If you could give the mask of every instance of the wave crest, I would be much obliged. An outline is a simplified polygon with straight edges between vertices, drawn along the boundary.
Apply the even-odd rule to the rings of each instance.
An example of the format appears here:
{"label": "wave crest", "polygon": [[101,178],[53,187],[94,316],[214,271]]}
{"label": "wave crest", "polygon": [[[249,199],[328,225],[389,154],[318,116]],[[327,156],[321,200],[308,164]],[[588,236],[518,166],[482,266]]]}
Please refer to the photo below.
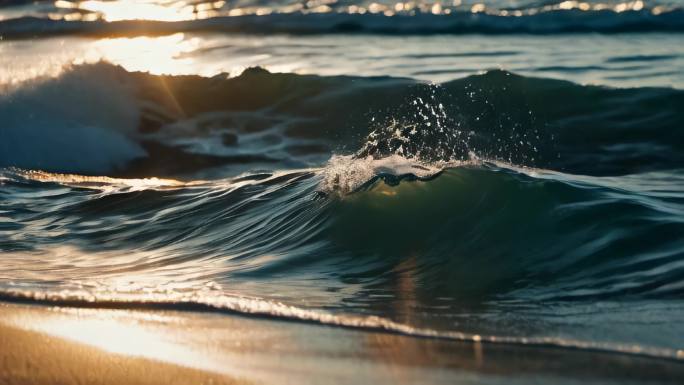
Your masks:
{"label": "wave crest", "polygon": [[[0,98],[0,117],[7,124],[2,133],[0,167],[12,166],[53,172],[126,176],[176,176],[222,165],[235,175],[256,168],[300,168],[320,165],[333,153],[344,153],[343,148],[360,149],[356,157],[398,155],[433,162],[469,159],[471,154],[508,163],[592,175],[615,175],[657,170],[681,168],[684,163],[684,134],[678,125],[684,118],[684,91],[660,88],[615,89],[580,85],[558,80],[530,78],[496,70],[432,86],[408,79],[276,74],[255,67],[237,77],[161,76],[129,72],[106,63],[75,67],[56,79],[27,85]],[[96,107],[83,110],[84,98],[103,101]]]}
{"label": "wave crest", "polygon": [[309,34],[344,33],[389,34],[454,34],[473,33],[496,34],[521,33],[546,34],[595,32],[604,33],[645,32],[684,32],[684,10],[677,8],[654,7],[650,9],[616,11],[607,9],[599,9],[590,11],[554,9],[545,10],[486,12],[457,11],[446,14],[421,13],[388,15],[381,13],[357,13],[341,12],[311,13],[301,12],[258,15],[222,16],[195,20],[175,21],[136,20],[107,21],[100,19],[89,21],[78,20],[72,21],[26,16],[0,21],[0,34],[7,38],[18,38],[41,35],[86,34],[112,36],[127,36],[174,33],[179,32],[270,33]]}

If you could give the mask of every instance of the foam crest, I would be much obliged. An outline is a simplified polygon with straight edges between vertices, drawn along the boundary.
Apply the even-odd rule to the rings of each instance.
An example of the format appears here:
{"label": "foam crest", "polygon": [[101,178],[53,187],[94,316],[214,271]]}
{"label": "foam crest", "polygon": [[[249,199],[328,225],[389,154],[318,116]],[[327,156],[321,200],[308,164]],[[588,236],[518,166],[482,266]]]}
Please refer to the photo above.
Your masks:
{"label": "foam crest", "polygon": [[117,309],[195,311],[207,311],[262,318],[286,320],[370,331],[383,332],[419,338],[431,338],[473,343],[502,344],[535,347],[546,347],[592,351],[619,354],[623,354],[679,361],[684,359],[684,350],[629,344],[589,341],[557,337],[524,337],[500,335],[489,335],[449,331],[442,331],[426,328],[415,327],[378,316],[362,316],[340,313],[333,313],[284,304],[279,302],[244,296],[221,296],[205,297],[193,295],[171,300],[155,300],[154,296],[150,296],[147,301],[120,301],[110,298],[102,298],[72,293],[63,293],[59,295],[17,291],[2,291],[0,295],[0,299],[11,302],[28,303],[42,303],[56,306]]}
{"label": "foam crest", "polygon": [[336,192],[344,194],[353,192],[380,177],[388,176],[395,179],[412,178],[424,179],[434,177],[447,167],[454,167],[467,163],[457,161],[441,162],[430,164],[396,155],[392,155],[382,158],[376,159],[370,156],[363,157],[334,155],[322,171],[322,179],[320,183],[320,190],[327,192]]}
{"label": "foam crest", "polygon": [[28,169],[67,170],[74,173],[89,174],[102,174],[125,167],[131,160],[145,155],[144,151],[132,137],[137,127],[139,119],[139,106],[136,101],[134,84],[129,82],[125,72],[120,68],[108,65],[81,66],[78,71],[67,71],[57,78],[41,79],[26,83],[19,89],[0,95],[0,120],[4,123],[0,135],[0,167],[13,166]]}

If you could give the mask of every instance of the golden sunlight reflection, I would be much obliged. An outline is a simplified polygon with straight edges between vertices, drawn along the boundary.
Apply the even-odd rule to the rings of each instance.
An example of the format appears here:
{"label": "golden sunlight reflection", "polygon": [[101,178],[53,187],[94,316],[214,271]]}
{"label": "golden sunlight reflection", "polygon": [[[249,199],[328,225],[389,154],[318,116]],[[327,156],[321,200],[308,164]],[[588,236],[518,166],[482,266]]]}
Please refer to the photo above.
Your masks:
{"label": "golden sunlight reflection", "polygon": [[[193,74],[208,76],[219,72],[226,63],[216,66],[199,63],[191,57],[193,52],[200,47],[201,42],[199,37],[188,37],[182,33],[159,37],[107,38],[95,40],[79,38],[61,39],[51,39],[43,41],[16,41],[0,44],[0,91],[18,86],[24,82],[36,79],[55,78],[74,65],[88,64],[104,61],[121,66],[128,71],[148,72],[155,75],[166,74],[170,75]],[[35,52],[42,52],[39,58]],[[68,45],[70,50],[63,49]]]}
{"label": "golden sunlight reflection", "polygon": [[90,0],[79,2],[73,2],[62,0],[55,1],[55,7],[63,9],[77,9],[91,12],[99,18],[109,21],[130,20],[146,20],[175,21],[193,19],[196,13],[195,7],[186,3],[181,1],[167,5],[157,1],[149,1],[127,0],[112,1]]}
{"label": "golden sunlight reflection", "polygon": [[150,356],[155,357],[160,353],[175,361],[180,357],[187,357],[188,353],[179,347],[169,343],[154,333],[133,325],[120,323],[114,320],[99,320],[64,320],[57,322],[38,323],[35,327],[45,332],[68,339],[95,346],[110,352],[135,356]]}
{"label": "golden sunlight reflection", "polygon": [[309,63],[301,61],[273,64],[268,63],[271,58],[270,54],[257,54],[234,58],[228,61],[210,61],[199,62],[192,56],[206,48],[206,43],[199,36],[189,36],[183,33],[177,33],[169,36],[154,37],[116,38],[108,38],[97,40],[90,45],[81,59],[77,59],[74,64],[94,63],[100,61],[106,61],[123,67],[128,71],[135,71],[146,72],[156,75],[179,75],[194,74],[202,76],[212,76],[224,72],[233,75],[238,75],[247,68],[257,65],[261,66],[272,72],[287,72],[300,73],[302,68],[308,67]]}
{"label": "golden sunlight reflection", "polygon": [[130,71],[138,71],[149,72],[153,74],[170,74],[193,73],[193,59],[184,55],[194,50],[199,43],[198,38],[185,39],[184,33],[178,33],[169,36],[157,37],[113,38],[99,40],[93,44],[92,48],[87,54],[84,62],[106,61],[118,64]]}
{"label": "golden sunlight reflection", "polygon": [[[157,3],[126,0],[122,0],[113,2],[109,1],[100,1],[91,0],[80,3],[80,7],[85,10],[100,13],[104,20],[111,21],[139,19],[167,21],[175,21],[191,19],[193,14],[194,8],[191,6],[180,7],[174,6],[168,7]],[[185,4],[181,1],[180,4]]]}
{"label": "golden sunlight reflection", "polygon": [[271,55],[265,54],[256,54],[237,58],[227,61],[211,61],[199,62],[192,57],[196,52],[204,49],[202,38],[197,36],[189,36],[183,33],[177,33],[172,35],[159,37],[107,38],[98,40],[89,45],[84,55],[80,59],[76,59],[73,64],[80,64],[104,61],[119,65],[129,71],[147,72],[156,75],[182,75],[193,74],[203,76],[212,76],[224,72],[233,75],[239,74],[248,67],[259,65],[273,72],[292,72],[297,73],[309,64],[301,61],[275,64],[266,63],[271,59]]}
{"label": "golden sunlight reflection", "polygon": [[48,314],[42,313],[40,317],[31,316],[31,312],[21,312],[5,321],[24,328],[95,347],[112,353],[149,358],[197,368],[207,368],[206,358],[175,339],[175,335],[161,325],[176,325],[182,323],[181,319],[168,315],[120,310],[68,309],[55,309]]}
{"label": "golden sunlight reflection", "polygon": [[151,189],[173,188],[204,183],[202,181],[192,182],[182,182],[177,180],[152,177],[152,178],[125,179],[121,178],[114,178],[103,176],[88,176],[73,174],[67,174],[53,173],[35,170],[28,171],[19,171],[18,174],[25,178],[42,182],[49,182],[81,187],[90,187],[95,189],[106,190],[110,188],[129,188],[133,191],[139,191]]}
{"label": "golden sunlight reflection", "polygon": [[[513,16],[532,15],[542,12],[562,10],[573,10],[590,11],[611,10],[615,12],[640,11],[646,7],[646,3],[642,0],[595,2],[572,0],[553,2],[523,10],[488,7],[485,1],[464,2],[460,0],[442,1],[375,2],[347,5],[338,4],[338,0],[310,0],[303,2],[268,3],[252,2],[228,2],[224,0],[212,1],[140,0],[92,0],[80,1],[56,0],[53,5],[62,12],[53,12],[48,15],[51,19],[71,21],[87,21],[104,20],[110,22],[125,20],[184,21],[223,16],[267,15],[275,13],[322,13],[341,12],[353,14],[383,14],[389,17],[399,14],[431,13],[437,15],[448,15],[454,12],[484,13],[502,16]],[[654,15],[673,7],[660,5],[650,9]]]}

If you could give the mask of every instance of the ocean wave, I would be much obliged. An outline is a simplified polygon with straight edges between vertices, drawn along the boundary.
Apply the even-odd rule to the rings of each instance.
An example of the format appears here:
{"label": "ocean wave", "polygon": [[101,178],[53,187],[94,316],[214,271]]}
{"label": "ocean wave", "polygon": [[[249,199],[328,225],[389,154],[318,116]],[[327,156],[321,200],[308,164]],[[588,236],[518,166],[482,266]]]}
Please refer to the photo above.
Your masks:
{"label": "ocean wave", "polygon": [[[123,183],[107,180],[4,171],[3,196],[20,197],[38,182],[45,197],[29,203],[21,199],[11,201],[5,210],[13,216],[11,231],[17,234],[1,244],[6,254],[4,280],[21,280],[18,275],[67,259],[72,261],[68,268],[59,268],[60,276],[100,276],[105,283],[94,283],[93,290],[116,291],[109,278],[125,273],[149,275],[154,282],[180,281],[181,286],[195,287],[195,276],[218,281],[296,274],[297,269],[312,269],[354,280],[376,269],[387,271],[407,260],[415,260],[409,271],[426,289],[473,301],[493,296],[522,296],[528,300],[575,301],[621,298],[677,298],[684,288],[682,229],[684,192],[673,178],[683,179],[682,173],[654,173],[612,178],[581,177],[543,170],[520,168],[478,160],[444,169],[425,167],[407,159],[377,160],[346,158],[338,158],[322,169],[247,175],[227,180],[184,183],[154,180]],[[142,243],[146,247],[130,255],[120,250],[137,250]],[[137,220],[118,221],[130,214]],[[371,280],[384,280],[383,275],[371,276]],[[22,250],[35,250],[24,256]],[[77,283],[68,278],[68,286]]]}
{"label": "ocean wave", "polygon": [[[663,87],[611,88],[490,70],[439,84],[427,84],[411,78],[301,75],[250,68],[239,75],[179,76],[132,72],[104,61],[32,75],[32,69],[0,86],[0,301],[79,307],[207,312],[295,321],[448,340],[606,351],[682,361],[684,272],[684,90]],[[135,20],[136,4],[126,13],[86,10],[68,1],[0,8],[0,39],[67,34],[107,36],[204,31],[305,34],[352,33],[403,35],[442,33],[532,33],[664,31],[641,42],[682,33],[682,8],[674,3],[518,2],[519,7],[472,4],[473,9],[419,3],[420,11],[406,10],[407,3],[366,3],[351,1],[339,3],[341,12],[301,9],[285,14],[255,10],[232,18],[220,13],[201,18],[195,2],[188,18],[159,12],[159,20]],[[605,73],[611,76],[666,74],[677,55],[655,49],[643,55],[628,55],[631,41],[604,55],[600,66],[560,60],[572,51],[535,65],[532,73]],[[365,61],[392,59],[399,66],[417,52],[384,53],[371,57],[376,38],[362,52]],[[455,55],[511,55],[512,51],[488,48],[479,53],[481,37],[468,43],[469,49]],[[330,52],[355,60],[345,47],[367,39],[354,37]],[[216,37],[198,49],[214,49],[230,42],[226,35]],[[94,1],[82,6],[121,7],[124,3]],[[329,40],[299,46],[309,55]],[[545,49],[574,37],[543,39]],[[438,45],[452,37],[410,40]],[[287,37],[286,44],[266,53],[299,47]],[[10,52],[20,52],[25,43],[9,42]],[[422,71],[452,71],[442,63]],[[173,7],[177,4],[145,2],[146,7]],[[617,38],[604,36],[586,43],[614,42]],[[212,8],[232,7],[224,2],[211,2]],[[249,42],[235,48],[250,53]],[[618,63],[621,70],[609,73],[609,66]],[[190,52],[180,59],[200,60]]]}
{"label": "ocean wave", "polygon": [[566,81],[525,77],[498,69],[433,86],[409,79],[385,77],[318,76],[274,73],[258,68],[248,69],[238,77],[162,76],[128,72],[107,62],[70,68],[56,78],[38,79],[16,85],[0,96],[0,117],[5,124],[0,132],[0,166],[80,174],[126,176],[178,176],[221,166],[237,174],[254,169],[317,167],[334,153],[355,153],[377,159],[391,155],[414,156],[428,162],[469,160],[472,154],[513,164],[557,170],[574,174],[611,175],[684,168],[684,133],[679,125],[684,119],[684,91],[665,88],[618,89],[574,84]]}
{"label": "ocean wave", "polygon": [[[530,331],[548,306],[560,306],[571,311],[566,321],[595,326],[606,313],[583,309],[590,303],[615,303],[634,308],[653,300],[664,306],[678,300],[684,289],[684,247],[680,235],[684,229],[684,172],[673,170],[609,177],[582,176],[477,159],[437,166],[395,155],[385,158],[337,156],[326,167],[274,172],[254,172],[228,178],[186,182],[152,179],[132,180],[5,169],[0,177],[1,231],[0,291],[4,300],[58,305],[228,312],[394,332],[424,337],[594,349],[681,359],[681,339],[657,344],[636,330],[628,340],[605,329],[600,336],[571,332],[558,335],[544,327]],[[673,309],[646,312],[649,323]],[[637,316],[618,322],[648,322]]]}
{"label": "ocean wave", "polygon": [[[684,342],[674,322],[684,286],[684,220],[684,142],[681,131],[683,91],[663,88],[618,89],[527,77],[497,70],[433,86],[402,78],[327,77],[272,73],[255,67],[236,77],[162,76],[128,72],[108,63],[71,67],[60,76],[26,82],[0,96],[1,135],[0,148],[0,290],[8,301],[21,294],[48,304],[163,308],[246,313],[437,337],[471,340],[509,335],[511,343],[526,341],[591,348],[633,345],[635,352],[654,345],[661,356],[678,358]],[[606,303],[630,309],[628,319],[608,319],[612,312],[591,307]],[[649,331],[631,323],[660,322],[667,340],[655,340]],[[569,314],[564,322],[543,314],[553,305]],[[90,138],[86,147],[73,136],[73,129]],[[559,332],[548,331],[548,323],[557,322]]]}
{"label": "ocean wave", "polygon": [[127,20],[107,21],[99,19],[93,21],[54,19],[30,16],[0,20],[0,35],[7,39],[70,34],[85,34],[101,36],[127,36],[192,32],[248,33],[263,34],[284,33],[293,34],[318,34],[351,33],[404,35],[427,34],[508,34],[512,33],[547,34],[596,32],[601,33],[648,32],[684,32],[684,11],[680,7],[655,12],[651,9],[633,10],[618,12],[611,9],[584,11],[579,9],[538,11],[518,14],[514,12],[478,13],[458,11],[446,15],[429,13],[386,15],[379,13],[366,13],[362,14],[341,12],[313,13],[273,13],[265,15],[222,16],[196,20],[168,21],[142,20]]}
{"label": "ocean wave", "polygon": [[[105,68],[95,66],[65,73],[62,77],[38,84],[32,84],[8,94],[4,91],[0,96],[0,119],[4,122],[0,134],[0,165],[30,166],[35,169],[46,168],[64,169],[77,173],[93,172],[102,174],[112,169],[125,166],[127,162],[144,154],[140,145],[127,137],[135,130],[138,119],[138,110],[131,96],[131,87],[121,80],[116,73]],[[91,103],[99,103],[103,108],[82,108]]]}

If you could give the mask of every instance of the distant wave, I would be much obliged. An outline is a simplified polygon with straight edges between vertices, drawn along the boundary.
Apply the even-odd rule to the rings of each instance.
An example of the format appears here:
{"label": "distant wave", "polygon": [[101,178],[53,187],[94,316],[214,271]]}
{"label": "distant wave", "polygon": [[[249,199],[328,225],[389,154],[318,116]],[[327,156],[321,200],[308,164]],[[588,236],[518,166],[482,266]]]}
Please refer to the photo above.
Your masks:
{"label": "distant wave", "polygon": [[16,167],[67,173],[134,177],[176,175],[217,166],[235,166],[237,171],[248,171],[243,166],[300,168],[320,165],[332,154],[359,151],[359,156],[417,155],[427,161],[468,160],[472,152],[478,157],[505,161],[512,164],[559,170],[575,174],[606,175],[684,168],[684,91],[665,88],[616,89],[596,86],[584,86],[564,81],[525,77],[498,70],[430,86],[410,79],[383,77],[320,76],[272,73],[255,67],[236,77],[160,76],[129,72],[106,63],[73,67],[54,79],[37,79],[19,85],[0,95],[0,167]]}
{"label": "distant wave", "polygon": [[587,32],[610,33],[639,32],[684,32],[684,9],[675,8],[655,14],[650,10],[616,12],[612,10],[583,11],[577,10],[556,10],[516,16],[504,16],[500,14],[457,12],[447,15],[435,15],[428,13],[387,16],[381,14],[319,13],[275,13],[266,15],[223,16],[197,20],[172,22],[129,20],[108,22],[104,21],[52,20],[47,18],[28,16],[0,21],[0,34],[5,39],[68,34],[82,34],[106,36],[165,34],[180,32],[209,32],[270,34],[275,33],[308,34],[349,33],[410,35],[415,34],[463,34],[467,33],[498,34],[520,33],[539,34],[582,33]]}

